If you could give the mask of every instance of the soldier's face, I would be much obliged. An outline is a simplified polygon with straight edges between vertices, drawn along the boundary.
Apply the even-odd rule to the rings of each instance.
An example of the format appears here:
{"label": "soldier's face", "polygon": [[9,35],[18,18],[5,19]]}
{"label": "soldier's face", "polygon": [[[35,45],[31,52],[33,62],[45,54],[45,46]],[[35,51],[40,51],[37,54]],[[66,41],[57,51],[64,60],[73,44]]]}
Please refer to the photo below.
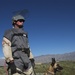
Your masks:
{"label": "soldier's face", "polygon": [[17,25],[22,26],[24,22],[24,20],[18,20],[16,23]]}

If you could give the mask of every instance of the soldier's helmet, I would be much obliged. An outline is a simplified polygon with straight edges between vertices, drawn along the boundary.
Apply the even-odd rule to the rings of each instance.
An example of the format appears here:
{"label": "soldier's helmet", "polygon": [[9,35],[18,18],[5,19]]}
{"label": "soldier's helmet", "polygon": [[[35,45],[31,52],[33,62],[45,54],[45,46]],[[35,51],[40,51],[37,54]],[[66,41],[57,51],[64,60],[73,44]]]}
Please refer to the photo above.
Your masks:
{"label": "soldier's helmet", "polygon": [[14,24],[14,22],[20,20],[20,19],[24,21],[25,21],[25,18],[21,15],[16,15],[12,17],[12,24]]}

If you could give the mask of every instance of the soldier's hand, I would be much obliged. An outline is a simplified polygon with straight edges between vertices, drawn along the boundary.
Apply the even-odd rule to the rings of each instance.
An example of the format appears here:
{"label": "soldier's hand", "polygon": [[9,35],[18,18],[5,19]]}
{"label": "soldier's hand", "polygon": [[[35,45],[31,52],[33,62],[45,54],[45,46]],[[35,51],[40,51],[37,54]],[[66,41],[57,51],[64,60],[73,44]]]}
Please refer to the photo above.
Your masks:
{"label": "soldier's hand", "polygon": [[31,60],[30,58],[31,63],[34,69],[35,65],[35,61],[33,57]]}
{"label": "soldier's hand", "polygon": [[16,67],[13,60],[11,61],[10,61],[9,65],[11,70],[11,74],[17,73],[16,72]]}

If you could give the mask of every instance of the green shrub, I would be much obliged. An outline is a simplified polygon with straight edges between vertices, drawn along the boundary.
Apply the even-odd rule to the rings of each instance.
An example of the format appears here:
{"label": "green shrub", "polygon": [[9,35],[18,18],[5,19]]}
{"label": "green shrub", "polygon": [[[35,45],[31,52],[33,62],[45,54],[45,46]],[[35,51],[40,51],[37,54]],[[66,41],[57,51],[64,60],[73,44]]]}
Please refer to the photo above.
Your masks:
{"label": "green shrub", "polygon": [[[56,72],[58,73],[55,75],[75,75],[75,62],[73,61],[60,61],[62,62],[58,62],[63,68],[64,69],[60,72]],[[35,69],[34,69],[36,73],[45,73],[47,70],[50,64],[51,63],[44,63],[46,64],[35,65]],[[4,67],[0,67],[0,75],[6,75],[6,70],[5,72]]]}

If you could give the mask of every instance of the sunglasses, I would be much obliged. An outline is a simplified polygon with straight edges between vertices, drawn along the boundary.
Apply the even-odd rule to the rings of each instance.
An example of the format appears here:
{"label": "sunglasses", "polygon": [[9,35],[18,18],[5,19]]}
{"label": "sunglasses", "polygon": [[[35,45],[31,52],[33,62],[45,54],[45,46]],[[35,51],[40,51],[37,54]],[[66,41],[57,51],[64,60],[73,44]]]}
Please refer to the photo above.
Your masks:
{"label": "sunglasses", "polygon": [[23,22],[26,20],[20,19],[16,21]]}

